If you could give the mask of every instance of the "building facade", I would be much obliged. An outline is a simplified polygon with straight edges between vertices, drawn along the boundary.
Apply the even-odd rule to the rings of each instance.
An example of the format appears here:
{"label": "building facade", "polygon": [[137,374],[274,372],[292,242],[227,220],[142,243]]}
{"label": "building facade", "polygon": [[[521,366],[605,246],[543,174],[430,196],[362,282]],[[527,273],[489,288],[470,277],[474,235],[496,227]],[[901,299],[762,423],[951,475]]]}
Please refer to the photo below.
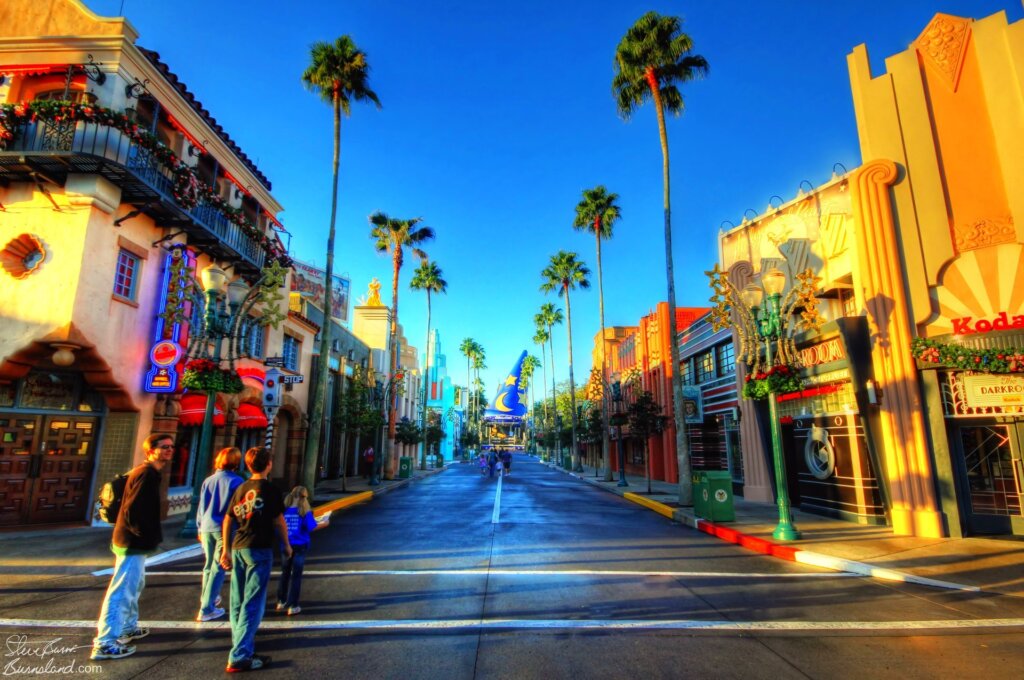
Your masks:
{"label": "building facade", "polygon": [[456,401],[460,387],[455,385],[447,369],[447,357],[443,350],[438,329],[432,329],[424,362],[426,372],[427,396],[427,407],[438,420],[446,435],[437,448],[443,460],[454,460],[462,430],[463,406]]}

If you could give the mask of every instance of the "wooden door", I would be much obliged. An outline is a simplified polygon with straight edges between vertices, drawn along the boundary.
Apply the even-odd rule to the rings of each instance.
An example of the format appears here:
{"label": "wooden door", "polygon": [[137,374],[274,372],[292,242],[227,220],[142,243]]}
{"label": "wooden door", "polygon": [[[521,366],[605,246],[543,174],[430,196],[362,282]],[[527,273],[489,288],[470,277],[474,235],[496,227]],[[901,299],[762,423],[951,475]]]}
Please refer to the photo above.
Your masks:
{"label": "wooden door", "polygon": [[25,523],[28,512],[33,482],[31,475],[38,433],[42,418],[38,416],[5,413],[0,415],[0,527]]}
{"label": "wooden door", "polygon": [[34,477],[27,522],[33,524],[79,521],[88,520],[88,506],[94,463],[94,457],[99,418],[88,417],[46,416],[37,437],[39,444],[30,474]]}

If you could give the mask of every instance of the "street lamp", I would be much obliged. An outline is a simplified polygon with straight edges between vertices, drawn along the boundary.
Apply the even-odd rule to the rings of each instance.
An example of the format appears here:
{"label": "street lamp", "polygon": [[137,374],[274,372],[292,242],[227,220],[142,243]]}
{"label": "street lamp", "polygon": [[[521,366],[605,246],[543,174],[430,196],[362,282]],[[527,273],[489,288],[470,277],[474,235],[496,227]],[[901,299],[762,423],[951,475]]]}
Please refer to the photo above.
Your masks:
{"label": "street lamp", "polygon": [[[187,356],[189,360],[207,360],[216,372],[221,370],[223,340],[228,340],[228,373],[234,374],[234,361],[247,353],[247,340],[251,325],[247,320],[252,307],[263,299],[264,287],[275,282],[279,272],[265,271],[257,285],[251,287],[240,279],[229,283],[224,270],[212,264],[200,271],[200,282],[191,284],[190,293],[192,304],[202,310],[200,327],[192,329]],[[191,502],[190,509],[179,535],[185,538],[194,538],[197,534],[196,517],[202,484],[209,462],[217,387],[209,386],[205,391],[207,398],[193,473]]]}
{"label": "street lamp", "polygon": [[[802,535],[793,523],[781,439],[781,428],[777,410],[778,392],[783,385],[789,390],[800,383],[794,373],[801,366],[794,339],[796,331],[817,330],[821,324],[815,293],[818,279],[810,268],[798,275],[788,294],[783,296],[787,281],[784,273],[775,267],[761,274],[761,285],[749,284],[740,292],[728,279],[728,275],[716,265],[712,271],[707,272],[714,294],[710,300],[716,305],[712,312],[712,324],[715,331],[732,326],[738,335],[740,346],[736,362],[744,361],[748,368],[744,396],[748,398],[767,398],[768,404],[779,521],[772,535],[776,540],[797,540]],[[751,388],[752,379],[757,389]]]}

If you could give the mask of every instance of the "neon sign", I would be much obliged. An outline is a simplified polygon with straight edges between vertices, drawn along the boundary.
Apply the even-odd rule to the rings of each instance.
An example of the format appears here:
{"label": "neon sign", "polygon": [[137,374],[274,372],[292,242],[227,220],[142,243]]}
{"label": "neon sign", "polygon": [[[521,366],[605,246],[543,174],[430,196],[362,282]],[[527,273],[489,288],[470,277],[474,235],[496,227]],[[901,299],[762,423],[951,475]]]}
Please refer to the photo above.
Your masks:
{"label": "neon sign", "polygon": [[178,366],[184,354],[182,347],[182,324],[175,322],[168,327],[166,310],[171,306],[179,307],[185,304],[189,281],[195,266],[195,254],[183,245],[177,245],[172,247],[165,257],[164,268],[159,289],[159,297],[156,309],[157,316],[153,334],[153,341],[149,356],[150,367],[145,376],[143,388],[148,393],[177,393],[180,375]]}

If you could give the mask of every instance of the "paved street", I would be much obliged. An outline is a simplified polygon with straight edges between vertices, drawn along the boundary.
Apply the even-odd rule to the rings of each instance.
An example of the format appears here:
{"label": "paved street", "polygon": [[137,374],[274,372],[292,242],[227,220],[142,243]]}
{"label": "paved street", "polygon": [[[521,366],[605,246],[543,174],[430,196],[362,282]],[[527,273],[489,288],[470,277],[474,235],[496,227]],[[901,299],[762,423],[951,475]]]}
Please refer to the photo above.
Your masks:
{"label": "paved street", "polygon": [[[460,465],[333,516],[331,527],[315,535],[303,590],[303,613],[291,618],[269,611],[257,640],[257,651],[274,657],[265,677],[443,678],[813,677],[977,677],[1024,668],[1024,602],[1019,598],[889,583],[818,569],[755,554],[689,529],[529,458],[518,455],[511,476],[502,480],[481,477],[474,465]],[[0,631],[8,641],[3,667],[43,665],[106,677],[178,678],[222,673],[230,640],[226,623],[195,624],[199,561],[193,558],[150,568],[140,607],[142,623],[155,629],[132,658],[99,663],[87,661],[92,627],[107,579],[101,576],[21,573],[0,589]],[[26,654],[57,638],[62,639],[41,657]],[[73,651],[52,648],[84,645]]]}

